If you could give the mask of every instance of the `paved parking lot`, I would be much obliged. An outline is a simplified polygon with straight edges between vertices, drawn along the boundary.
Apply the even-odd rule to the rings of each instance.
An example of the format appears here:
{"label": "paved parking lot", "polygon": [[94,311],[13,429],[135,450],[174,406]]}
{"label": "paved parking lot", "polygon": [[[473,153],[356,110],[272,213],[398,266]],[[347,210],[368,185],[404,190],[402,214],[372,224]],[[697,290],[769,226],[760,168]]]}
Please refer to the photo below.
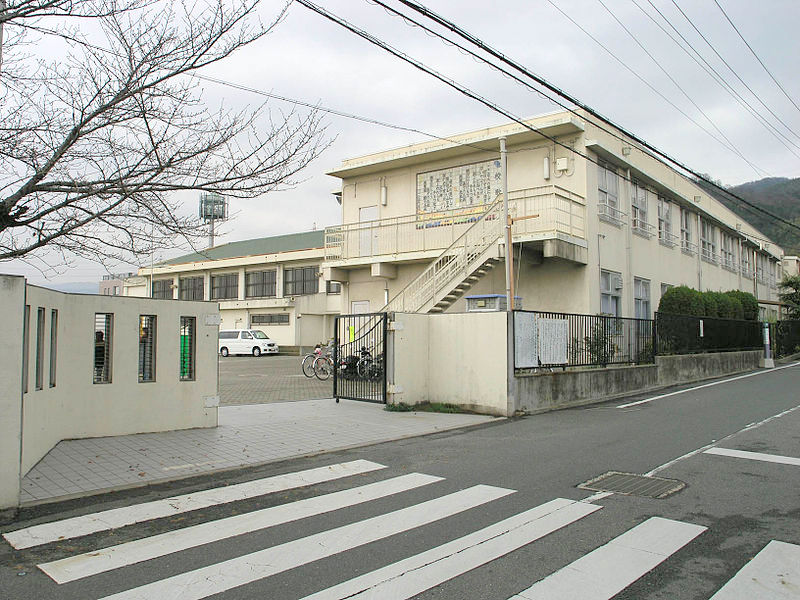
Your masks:
{"label": "paved parking lot", "polygon": [[219,357],[220,405],[236,405],[294,401],[332,397],[332,378],[326,381],[320,381],[315,378],[309,379],[302,374],[300,367],[302,357],[294,356],[263,356],[259,357],[241,356]]}

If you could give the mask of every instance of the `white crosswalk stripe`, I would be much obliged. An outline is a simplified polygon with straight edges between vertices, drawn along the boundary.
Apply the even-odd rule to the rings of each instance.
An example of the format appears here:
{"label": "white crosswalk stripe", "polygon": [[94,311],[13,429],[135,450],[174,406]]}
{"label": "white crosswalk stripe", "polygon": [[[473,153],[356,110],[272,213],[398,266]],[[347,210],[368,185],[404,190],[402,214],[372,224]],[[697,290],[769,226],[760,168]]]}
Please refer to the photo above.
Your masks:
{"label": "white crosswalk stripe", "polygon": [[188,572],[109,596],[102,600],[145,600],[173,598],[184,600],[199,600],[270,576],[327,557],[442,519],[511,494],[513,490],[482,485],[478,485],[464,490],[362,521],[340,527]]}
{"label": "white crosswalk stripe", "polygon": [[355,488],[327,494],[213,521],[149,537],[39,565],[40,569],[58,583],[64,583],[187,549],[315,515],[321,514],[416,488],[443,480],[439,477],[415,473]]}
{"label": "white crosswalk stripe", "polygon": [[381,469],[386,466],[365,460],[356,460],[227,486],[219,487],[155,501],[133,505],[39,525],[5,533],[3,537],[16,549],[23,549],[64,539],[68,539],[195,510],[338,479]]}
{"label": "white crosswalk stripe", "polygon": [[560,600],[564,598],[579,598],[583,600],[608,600],[654,568],[707,529],[706,527],[661,518],[653,517],[542,580],[510,600]]}
{"label": "white crosswalk stripe", "polygon": [[395,600],[406,599],[511,552],[584,517],[601,508],[597,505],[558,498],[451,542],[309,596],[302,600],[380,599],[391,598]]}
{"label": "white crosswalk stripe", "polygon": [[736,458],[796,466],[800,466],[800,458],[770,454],[761,453],[746,451],[714,447],[704,451],[704,454],[715,455]]}
{"label": "white crosswalk stripe", "polygon": [[763,549],[714,595],[709,600],[796,600],[800,595],[800,545],[791,544],[773,540]]}

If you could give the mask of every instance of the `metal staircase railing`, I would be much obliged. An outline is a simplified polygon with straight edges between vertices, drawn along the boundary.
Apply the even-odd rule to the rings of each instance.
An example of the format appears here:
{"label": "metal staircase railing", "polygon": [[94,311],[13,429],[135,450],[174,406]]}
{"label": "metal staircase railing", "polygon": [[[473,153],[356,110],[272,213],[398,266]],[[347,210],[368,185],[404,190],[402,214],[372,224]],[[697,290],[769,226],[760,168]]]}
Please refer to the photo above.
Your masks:
{"label": "metal staircase railing", "polygon": [[485,211],[477,221],[458,238],[416,278],[388,302],[379,312],[418,312],[442,293],[446,294],[453,290],[457,284],[464,280],[483,262],[486,251],[502,237],[504,229],[502,196],[498,196],[494,203]]}

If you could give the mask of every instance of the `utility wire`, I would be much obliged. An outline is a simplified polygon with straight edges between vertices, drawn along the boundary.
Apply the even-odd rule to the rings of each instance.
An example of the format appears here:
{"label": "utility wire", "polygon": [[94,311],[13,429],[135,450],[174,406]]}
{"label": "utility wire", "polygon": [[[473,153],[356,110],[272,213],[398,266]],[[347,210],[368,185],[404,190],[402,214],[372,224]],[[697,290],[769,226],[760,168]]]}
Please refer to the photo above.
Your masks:
{"label": "utility wire", "polygon": [[603,7],[628,35],[652,61],[668,78],[687,99],[724,139],[735,153],[752,167],[757,174],[762,173],[768,174],[766,171],[758,167],[748,160],[736,146],[717,125],[693,99],[668,71],[664,67],[645,47],[633,33],[618,17],[608,6],[603,0],[597,0],[599,4]]}
{"label": "utility wire", "polygon": [[[522,66],[456,25],[452,22],[411,0],[397,0],[403,4],[471,42],[489,54],[541,84],[558,95],[584,110],[596,118],[606,122],[617,128],[625,135],[686,173],[690,174],[695,177],[698,181],[702,181],[739,202],[752,208],[771,218],[799,231],[799,226],[760,207],[733,193],[672,157],[659,150],[650,144],[599,113],[594,109],[558,88],[542,78],[532,73]],[[586,157],[591,162],[598,164],[596,160]],[[577,117],[582,115],[570,109]],[[583,155],[577,151],[571,150],[576,153]]]}
{"label": "utility wire", "polygon": [[699,66],[739,104],[744,109],[791,153],[800,158],[787,144],[787,141],[800,151],[800,147],[772,124],[758,111],[734,88],[724,78],[693,46],[686,38],[651,0],[646,0],[654,10],[683,42],[683,44],[657,20],[636,0],[631,0],[636,7],[656,25],[685,53]]}
{"label": "utility wire", "polygon": [[794,106],[800,112],[800,107],[777,80],[751,46],[743,36],[741,32],[732,21],[718,1],[714,0],[715,3],[731,26],[753,55],[761,65],[773,81],[786,97]]}
{"label": "utility wire", "polygon": [[684,18],[698,34],[714,53],[731,72],[771,115],[789,131],[796,137],[800,138],[800,136],[790,127],[770,108],[764,102],[748,85],[722,56],[688,16],[678,4],[676,0],[672,0],[672,2]]}

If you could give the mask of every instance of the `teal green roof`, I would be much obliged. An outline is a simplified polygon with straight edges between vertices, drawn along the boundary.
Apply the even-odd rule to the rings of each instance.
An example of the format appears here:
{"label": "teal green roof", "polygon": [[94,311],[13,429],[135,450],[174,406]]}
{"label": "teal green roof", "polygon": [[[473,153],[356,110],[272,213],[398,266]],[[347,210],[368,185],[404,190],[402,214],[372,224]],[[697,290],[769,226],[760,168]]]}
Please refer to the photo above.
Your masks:
{"label": "teal green roof", "polygon": [[197,252],[173,258],[159,263],[159,265],[172,265],[213,260],[217,260],[292,251],[320,248],[324,247],[324,230],[320,230],[269,237],[259,238],[228,243]]}

